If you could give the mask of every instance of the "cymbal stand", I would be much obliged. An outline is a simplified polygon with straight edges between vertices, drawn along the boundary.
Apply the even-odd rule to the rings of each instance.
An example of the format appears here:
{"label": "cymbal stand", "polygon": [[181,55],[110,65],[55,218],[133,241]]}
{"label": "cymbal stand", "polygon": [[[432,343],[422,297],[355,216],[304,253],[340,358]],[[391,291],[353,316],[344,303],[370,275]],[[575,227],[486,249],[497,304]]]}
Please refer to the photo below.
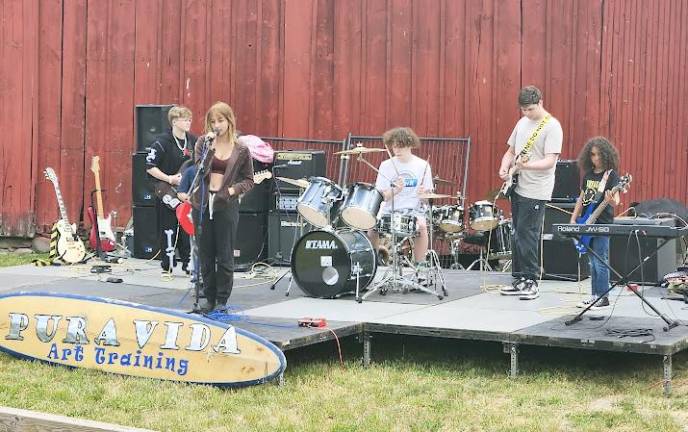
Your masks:
{"label": "cymbal stand", "polygon": [[[434,226],[432,217],[433,213],[433,199],[428,199],[429,207],[429,213],[426,222],[428,227],[429,241],[429,247],[428,251],[430,262],[429,268],[427,270],[427,280],[428,286],[433,285],[434,287],[434,293],[441,300],[448,295],[446,284],[441,268],[441,264],[437,253],[433,247],[433,235],[434,237],[433,226]],[[438,294],[437,285],[438,279],[441,283],[442,294]],[[416,269],[416,273],[418,276],[418,269]]]}

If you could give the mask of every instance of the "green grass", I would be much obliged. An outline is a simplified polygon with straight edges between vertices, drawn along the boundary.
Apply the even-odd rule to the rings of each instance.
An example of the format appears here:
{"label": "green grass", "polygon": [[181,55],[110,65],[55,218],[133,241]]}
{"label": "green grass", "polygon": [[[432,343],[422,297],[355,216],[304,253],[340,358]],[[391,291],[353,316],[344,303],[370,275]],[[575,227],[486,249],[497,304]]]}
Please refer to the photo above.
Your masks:
{"label": "green grass", "polygon": [[33,253],[21,254],[13,252],[8,253],[0,254],[0,267],[14,266],[19,265],[31,263],[35,259],[47,259],[48,255],[47,253]]}
{"label": "green grass", "polygon": [[287,353],[289,363],[284,387],[271,384],[235,390],[114,375],[81,369],[70,369],[16,359],[0,353],[0,405],[158,430],[183,431],[552,431],[685,431],[688,424],[687,354],[674,356],[674,385],[672,398],[662,397],[660,357],[525,347],[521,351],[521,377],[508,379],[508,358],[499,344],[393,336],[373,338],[374,364],[366,369],[360,363],[361,345],[351,339],[343,340],[344,367],[339,365],[333,343]]}

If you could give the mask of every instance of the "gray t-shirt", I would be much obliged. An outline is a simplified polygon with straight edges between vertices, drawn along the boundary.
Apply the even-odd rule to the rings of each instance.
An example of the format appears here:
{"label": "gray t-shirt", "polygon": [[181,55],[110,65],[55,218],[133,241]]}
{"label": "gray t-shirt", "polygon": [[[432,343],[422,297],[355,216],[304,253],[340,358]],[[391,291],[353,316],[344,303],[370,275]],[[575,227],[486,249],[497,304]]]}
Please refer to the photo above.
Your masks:
{"label": "gray t-shirt", "polygon": [[[520,172],[515,192],[523,197],[541,200],[550,200],[554,186],[556,165],[550,169],[545,171],[525,170]],[[562,149],[563,133],[560,122],[552,116],[540,132],[530,152],[529,161],[543,160],[546,154],[560,154]],[[514,152],[517,156],[525,146],[540,122],[541,121],[532,121],[523,116],[517,123],[507,142],[508,146],[513,146]]]}

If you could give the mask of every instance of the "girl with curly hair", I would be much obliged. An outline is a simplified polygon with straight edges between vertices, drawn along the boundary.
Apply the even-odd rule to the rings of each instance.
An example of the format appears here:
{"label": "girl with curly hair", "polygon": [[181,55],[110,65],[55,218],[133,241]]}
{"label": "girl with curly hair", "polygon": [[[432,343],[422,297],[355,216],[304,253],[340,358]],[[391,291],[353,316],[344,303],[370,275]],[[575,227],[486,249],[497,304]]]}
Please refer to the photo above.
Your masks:
{"label": "girl with curly hair", "polygon": [[[596,208],[605,201],[607,206],[594,223],[598,224],[612,224],[614,217],[614,207],[620,203],[619,192],[612,193],[611,189],[618,184],[619,180],[618,170],[619,160],[618,152],[613,144],[606,138],[601,136],[589,139],[578,156],[578,164],[585,173],[581,184],[581,193],[577,200],[570,222],[575,223],[580,215]],[[593,236],[588,247],[597,254],[589,254],[592,291],[592,297],[579,303],[577,307],[584,308],[594,303],[592,309],[604,309],[610,306],[609,300],[605,295],[609,289],[609,270],[606,264],[609,260],[609,236]]]}

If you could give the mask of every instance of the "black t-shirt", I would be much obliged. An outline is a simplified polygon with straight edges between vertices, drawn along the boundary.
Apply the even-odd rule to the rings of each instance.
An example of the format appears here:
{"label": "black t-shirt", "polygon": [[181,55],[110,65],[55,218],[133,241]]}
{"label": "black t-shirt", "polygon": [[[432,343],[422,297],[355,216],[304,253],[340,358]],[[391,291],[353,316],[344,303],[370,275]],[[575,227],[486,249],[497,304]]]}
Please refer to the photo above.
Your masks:
{"label": "black t-shirt", "polygon": [[197,137],[189,133],[186,133],[186,140],[175,139],[171,129],[167,133],[159,135],[156,139],[150,146],[146,160],[147,168],[158,167],[164,174],[173,175],[178,173],[181,166],[184,162],[192,158],[194,148]]}
{"label": "black t-shirt", "polygon": [[[599,184],[603,177],[605,172],[596,173],[593,171],[589,171],[584,175],[581,186],[583,193],[583,198],[582,202],[584,206],[582,212],[583,216],[588,210],[590,205],[593,205],[593,211],[604,199],[604,194],[598,191]],[[608,205],[600,215],[595,223],[602,224],[609,224],[613,223],[614,213],[613,207]],[[616,171],[611,171],[607,180],[604,191],[611,189],[619,183],[619,177]]]}

